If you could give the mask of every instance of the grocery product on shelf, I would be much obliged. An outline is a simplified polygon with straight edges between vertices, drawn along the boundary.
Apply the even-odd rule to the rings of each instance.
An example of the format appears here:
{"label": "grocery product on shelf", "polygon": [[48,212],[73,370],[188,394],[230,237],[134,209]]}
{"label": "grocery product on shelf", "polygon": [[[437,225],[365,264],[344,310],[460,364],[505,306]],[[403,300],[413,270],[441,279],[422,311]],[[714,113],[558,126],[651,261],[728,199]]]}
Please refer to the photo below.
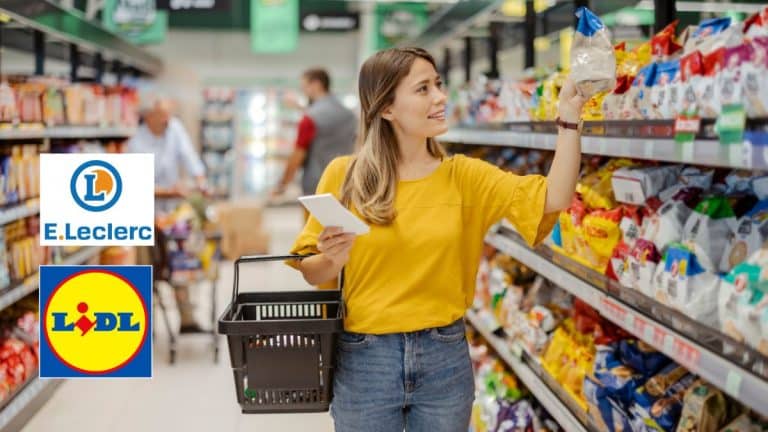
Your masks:
{"label": "grocery product on shelf", "polygon": [[581,6],[576,12],[578,21],[571,48],[570,75],[576,86],[577,92],[584,97],[591,97],[596,94],[612,89],[615,85],[616,71],[616,60],[608,32],[601,20],[589,8]]}
{"label": "grocery product on shelf", "polygon": [[206,88],[203,93],[204,101],[202,124],[201,132],[202,136],[202,159],[207,169],[208,184],[215,190],[223,194],[228,194],[231,188],[234,163],[234,155],[233,151],[235,139],[235,100],[236,94],[234,90],[229,88]]}
{"label": "grocery product on shelf", "polygon": [[39,316],[36,296],[31,295],[0,311],[0,405],[5,405],[14,394],[30,380],[36,378],[39,356],[38,346],[39,338],[38,330],[39,324]]}

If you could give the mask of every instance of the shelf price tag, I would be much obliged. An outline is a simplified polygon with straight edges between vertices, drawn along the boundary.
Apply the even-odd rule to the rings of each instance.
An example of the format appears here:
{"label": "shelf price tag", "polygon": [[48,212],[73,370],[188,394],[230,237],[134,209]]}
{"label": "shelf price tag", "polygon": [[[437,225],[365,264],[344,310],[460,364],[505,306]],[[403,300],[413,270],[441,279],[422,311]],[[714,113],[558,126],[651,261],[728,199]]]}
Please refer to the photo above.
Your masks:
{"label": "shelf price tag", "polygon": [[730,370],[727,375],[725,388],[726,392],[738,399],[740,391],[742,379],[742,375],[736,371]]}
{"label": "shelf price tag", "polygon": [[701,122],[699,115],[680,115],[675,119],[674,130],[674,135],[676,143],[692,143],[700,130]]}
{"label": "shelf price tag", "polygon": [[628,312],[626,312],[624,322],[628,331],[632,333],[634,333],[635,325],[635,319],[634,315]]}
{"label": "shelf price tag", "polygon": [[721,144],[739,144],[743,142],[746,119],[746,114],[743,104],[729,104],[723,106],[720,114],[717,119],[715,126],[715,130],[720,138]]}
{"label": "shelf price tag", "polygon": [[671,335],[667,334],[664,338],[663,343],[663,347],[665,352],[669,355],[673,353],[674,353],[674,346],[675,338]]}
{"label": "shelf price tag", "polygon": [[652,343],[654,339],[654,327],[648,323],[646,323],[643,332],[644,339],[649,343]]}

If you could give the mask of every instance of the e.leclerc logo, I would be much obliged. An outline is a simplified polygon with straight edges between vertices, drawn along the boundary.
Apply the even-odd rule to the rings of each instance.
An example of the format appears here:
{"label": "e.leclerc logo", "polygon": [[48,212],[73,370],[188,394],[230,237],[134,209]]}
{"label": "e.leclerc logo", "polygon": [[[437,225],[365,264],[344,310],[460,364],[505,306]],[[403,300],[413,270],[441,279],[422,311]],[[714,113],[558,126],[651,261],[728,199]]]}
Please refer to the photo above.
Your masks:
{"label": "e.leclerc logo", "polygon": [[40,310],[43,314],[41,321],[40,376],[44,378],[100,377],[151,377],[151,266],[41,266]]}
{"label": "e.leclerc logo", "polygon": [[[154,163],[145,159],[152,155],[110,155],[97,159],[81,155],[45,155],[41,160],[41,245],[150,245],[154,243],[154,189],[152,176],[147,176],[147,162]],[[74,169],[68,177],[64,168]],[[68,191],[64,190],[65,183]]]}

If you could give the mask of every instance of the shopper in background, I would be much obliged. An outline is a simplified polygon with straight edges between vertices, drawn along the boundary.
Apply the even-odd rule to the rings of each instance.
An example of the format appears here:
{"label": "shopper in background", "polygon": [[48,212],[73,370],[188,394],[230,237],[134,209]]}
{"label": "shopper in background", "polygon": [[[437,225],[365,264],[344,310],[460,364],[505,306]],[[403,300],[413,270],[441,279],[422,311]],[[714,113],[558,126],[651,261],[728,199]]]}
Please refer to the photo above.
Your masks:
{"label": "shopper in background", "polygon": [[559,106],[560,126],[554,160],[548,177],[512,175],[484,161],[459,155],[449,157],[434,137],[446,132],[446,96],[432,56],[418,47],[380,51],[365,62],[358,77],[362,120],[360,150],[355,156],[336,158],[325,170],[316,192],[333,194],[371,225],[370,233],[358,238],[333,227],[324,227],[312,216],[297,240],[292,253],[317,254],[294,264],[311,285],[329,281],[345,268],[345,331],[340,334],[331,411],[337,432],[366,431],[467,432],[474,395],[473,375],[462,317],[472,301],[485,233],[498,220],[507,218],[530,245],[543,240],[556,222],[558,212],[570,206],[580,167],[580,132],[577,126],[585,99],[577,96],[573,82],[567,82],[561,92]]}
{"label": "shopper in background", "polygon": [[298,125],[297,137],[294,150],[289,158],[284,173],[275,190],[273,196],[282,194],[295,176],[299,168],[303,168],[301,185],[303,194],[308,195],[314,193],[321,175],[326,167],[335,157],[352,153],[354,145],[357,121],[353,112],[346,108],[330,91],[330,77],[324,69],[314,68],[304,72],[301,79],[301,87],[310,104]]}
{"label": "shopper in background", "polygon": [[[156,213],[171,211],[190,190],[183,181],[181,167],[185,169],[187,174],[193,177],[196,187],[202,191],[206,190],[205,168],[188,135],[181,121],[172,116],[172,104],[170,100],[162,98],[155,98],[144,102],[141,111],[142,123],[135,134],[127,143],[127,152],[136,153],[154,153],[154,169],[156,204]],[[181,320],[180,333],[193,333],[203,331],[194,316],[194,306],[191,300],[188,286],[173,286]],[[152,264],[152,248],[139,248],[138,259],[140,264]]]}

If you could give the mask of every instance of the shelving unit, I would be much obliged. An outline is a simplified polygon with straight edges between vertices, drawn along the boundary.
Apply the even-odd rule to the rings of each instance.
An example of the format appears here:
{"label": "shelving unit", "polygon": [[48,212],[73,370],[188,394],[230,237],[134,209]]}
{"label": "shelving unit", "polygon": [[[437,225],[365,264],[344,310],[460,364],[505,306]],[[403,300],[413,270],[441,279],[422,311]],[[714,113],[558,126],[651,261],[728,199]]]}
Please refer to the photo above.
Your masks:
{"label": "shelving unit", "polygon": [[[672,313],[673,319],[666,319],[664,312],[669,312],[663,305],[655,304],[654,310],[639,310],[630,302],[633,298],[630,291],[610,282],[603,276],[583,268],[556,254],[547,256],[541,249],[532,250],[502,226],[498,232],[489,234],[485,241],[503,253],[512,257],[586,302],[607,318],[735,398],[763,415],[768,415],[768,380],[766,376],[766,359],[723,335],[719,339],[734,352],[729,356],[708,346],[704,346],[700,337],[691,337],[680,329],[714,335],[718,333],[678,314]],[[670,324],[675,320],[681,323],[677,327]],[[646,303],[655,303],[650,299],[646,299]]]}
{"label": "shelving unit", "polygon": [[[467,320],[483,337],[499,356],[512,370],[519,379],[531,392],[542,405],[566,431],[583,432],[592,431],[596,429],[585,427],[584,420],[580,420],[558,395],[530,365],[530,357],[524,359],[512,352],[506,341],[492,333],[482,321],[476,312],[469,310],[466,315]],[[578,415],[583,418],[587,415],[582,412]]]}
{"label": "shelving unit", "polygon": [[[755,169],[768,170],[768,143],[746,141],[742,144],[724,145],[714,139],[698,139],[693,142],[680,144],[668,137],[672,131],[670,123],[662,123],[662,126],[656,126],[658,132],[667,137],[651,136],[608,136],[584,135],[581,140],[583,153],[613,157],[621,157],[742,169]],[[541,132],[526,130],[513,130],[503,125],[483,127],[463,127],[453,128],[438,138],[444,142],[474,145],[511,147],[555,151],[557,134],[550,132]],[[591,126],[585,124],[586,134]],[[654,128],[653,123],[649,123],[648,128]],[[611,122],[600,122],[601,126]],[[527,127],[520,129],[532,129]]]}
{"label": "shelving unit", "polygon": [[61,127],[18,129],[0,129],[0,140],[39,139],[89,139],[112,138],[130,138],[135,132],[135,128],[129,128],[111,127],[107,128],[93,127],[77,127],[61,126]]}
{"label": "shelving unit", "polygon": [[62,382],[61,380],[44,380],[34,377],[22,389],[0,412],[0,430],[20,430],[23,426],[44,404],[48,400],[55,390]]}

